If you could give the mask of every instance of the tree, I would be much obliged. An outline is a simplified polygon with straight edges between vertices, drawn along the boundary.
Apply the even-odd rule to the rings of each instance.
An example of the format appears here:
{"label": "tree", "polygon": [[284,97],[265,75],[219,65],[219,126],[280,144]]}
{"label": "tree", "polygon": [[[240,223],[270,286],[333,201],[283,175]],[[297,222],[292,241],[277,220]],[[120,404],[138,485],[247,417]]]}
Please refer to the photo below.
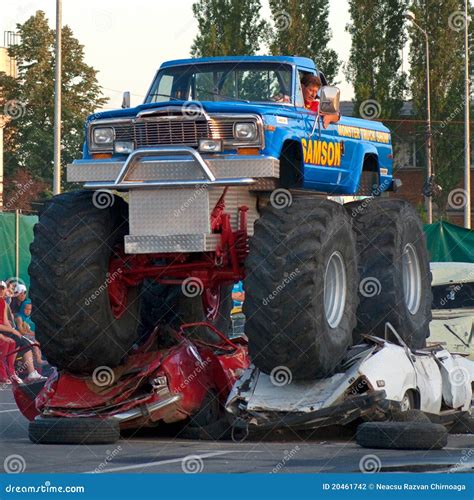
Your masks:
{"label": "tree", "polygon": [[323,71],[329,82],[333,82],[338,72],[339,64],[336,52],[327,46],[331,38],[331,32],[328,21],[329,7],[329,0],[269,0],[274,26],[270,38],[270,52],[275,55],[296,55],[310,58],[314,60],[319,68]]}
{"label": "tree", "polygon": [[[54,31],[50,29],[44,12],[39,11],[24,23],[16,26],[20,37],[20,43],[9,48],[9,55],[16,60],[18,71],[17,79],[0,73],[0,106],[11,119],[7,127],[7,136],[5,152],[5,171],[7,178],[19,170],[26,169],[35,179],[50,182],[53,176],[54,78]],[[85,63],[83,47],[75,37],[68,26],[64,26],[62,30],[63,59],[62,74],[62,165],[66,164],[80,156],[83,139],[83,129],[86,116],[105,104],[107,100],[101,96],[101,91],[96,78],[97,71]]]}
{"label": "tree", "polygon": [[355,103],[354,110],[356,115],[371,118],[394,118],[398,117],[403,104],[404,93],[407,89],[406,76],[401,70],[402,63],[401,52],[406,41],[403,14],[407,7],[407,0],[349,0],[349,9],[352,21],[345,27],[352,37],[352,42],[349,61],[346,70],[346,76],[353,85],[355,94]]}
{"label": "tree", "polygon": [[252,55],[256,53],[265,39],[268,24],[260,18],[261,0],[198,0],[192,7],[194,16],[198,22],[199,32],[194,41],[191,50],[191,56],[196,57],[231,55]]}
{"label": "tree", "polygon": [[[435,194],[434,201],[438,207],[440,216],[444,216],[451,193],[461,179],[464,155],[463,136],[463,124],[454,122],[462,122],[464,109],[464,29],[463,0],[414,0],[410,8],[416,16],[416,22],[428,33],[430,49],[431,115],[433,124],[432,161],[437,183],[442,187],[442,191]],[[423,34],[413,26],[409,30],[411,42],[410,56],[411,72],[411,89],[416,116],[422,120],[426,120],[426,61],[425,40]],[[425,141],[419,146],[424,151]],[[419,134],[424,136],[423,131]]]}

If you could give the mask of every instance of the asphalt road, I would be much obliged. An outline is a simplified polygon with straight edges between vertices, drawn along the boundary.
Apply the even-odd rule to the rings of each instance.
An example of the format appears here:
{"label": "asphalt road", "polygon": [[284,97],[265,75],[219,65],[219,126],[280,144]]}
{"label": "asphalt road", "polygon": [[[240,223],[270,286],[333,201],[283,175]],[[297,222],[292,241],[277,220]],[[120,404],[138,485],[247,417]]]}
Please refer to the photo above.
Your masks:
{"label": "asphalt road", "polygon": [[324,431],[312,435],[300,436],[291,433],[253,438],[242,443],[234,443],[230,441],[212,442],[175,439],[169,435],[149,431],[126,437],[111,445],[34,445],[29,441],[27,432],[28,422],[17,409],[9,387],[0,391],[0,471],[17,466],[26,472],[35,473],[85,472],[158,473],[204,472],[209,473],[272,473],[360,472],[375,467],[381,471],[445,472],[449,471],[474,472],[474,435],[450,436],[448,445],[445,449],[436,451],[417,451],[373,450],[360,448],[352,438],[353,431],[341,429],[330,432]]}

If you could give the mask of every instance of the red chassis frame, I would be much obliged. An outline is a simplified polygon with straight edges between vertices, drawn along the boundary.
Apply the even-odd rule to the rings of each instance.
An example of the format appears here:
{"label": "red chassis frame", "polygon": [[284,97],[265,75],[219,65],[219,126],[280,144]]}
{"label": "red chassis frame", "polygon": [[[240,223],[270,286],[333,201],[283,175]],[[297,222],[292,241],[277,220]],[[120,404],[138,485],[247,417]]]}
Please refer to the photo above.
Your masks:
{"label": "red chassis frame", "polygon": [[[215,311],[218,306],[215,302],[221,285],[232,284],[244,279],[244,261],[248,254],[247,211],[248,206],[239,206],[239,228],[234,232],[231,226],[230,215],[225,212],[225,198],[228,188],[227,186],[211,212],[210,228],[214,234],[220,234],[220,243],[215,252],[191,254],[181,253],[149,254],[126,255],[122,248],[115,248],[109,263],[109,276],[108,291],[112,311],[115,317],[119,319],[126,309],[129,288],[138,286],[146,277],[163,284],[180,285],[187,279],[195,279],[201,288],[204,310]],[[207,320],[211,321],[215,318],[208,314]]]}
{"label": "red chassis frame", "polygon": [[[230,390],[243,371],[249,364],[246,340],[240,338],[230,341],[209,323],[189,323],[181,326],[180,331],[174,333],[177,343],[171,347],[161,349],[156,347],[160,339],[160,332],[157,328],[148,341],[129,357],[126,363],[112,370],[100,366],[93,376],[79,376],[64,372],[54,372],[45,383],[38,386],[13,384],[13,393],[19,409],[27,419],[32,420],[39,415],[43,417],[81,417],[118,418],[121,429],[154,426],[159,421],[170,423],[184,420],[198,411],[202,406],[207,394],[211,391],[218,395],[220,402],[224,404]],[[211,344],[196,340],[191,341],[184,333],[188,328],[206,325],[219,336],[219,343]],[[100,368],[105,370],[101,377]]]}

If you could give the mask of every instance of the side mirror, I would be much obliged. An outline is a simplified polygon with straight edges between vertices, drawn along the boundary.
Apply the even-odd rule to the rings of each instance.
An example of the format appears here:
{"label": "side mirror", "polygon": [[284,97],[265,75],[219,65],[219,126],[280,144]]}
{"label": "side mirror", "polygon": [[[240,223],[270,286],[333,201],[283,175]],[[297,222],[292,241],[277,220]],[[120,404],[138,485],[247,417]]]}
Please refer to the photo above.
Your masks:
{"label": "side mirror", "polygon": [[130,108],[131,104],[131,100],[130,93],[129,91],[125,91],[123,94],[123,98],[121,107],[124,109],[126,108]]}
{"label": "side mirror", "polygon": [[340,91],[337,87],[329,86],[323,86],[320,92],[320,96],[319,113],[322,115],[328,115],[339,114],[340,110]]}

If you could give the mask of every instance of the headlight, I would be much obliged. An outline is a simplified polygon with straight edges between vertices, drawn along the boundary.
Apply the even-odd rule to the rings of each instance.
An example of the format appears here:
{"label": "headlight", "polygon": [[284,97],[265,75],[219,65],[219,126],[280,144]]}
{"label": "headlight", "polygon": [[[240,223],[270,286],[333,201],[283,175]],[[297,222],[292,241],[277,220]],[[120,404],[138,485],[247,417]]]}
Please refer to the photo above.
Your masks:
{"label": "headlight", "polygon": [[257,128],[255,123],[249,122],[237,122],[234,126],[234,134],[235,138],[240,139],[247,140],[251,141],[257,139]]}
{"label": "headlight", "polygon": [[199,151],[204,152],[214,153],[215,152],[221,152],[222,150],[222,142],[221,140],[211,139],[200,139],[199,142]]}
{"label": "headlight", "polygon": [[114,129],[110,127],[105,128],[99,127],[93,128],[93,140],[94,144],[99,145],[111,145],[114,140]]}
{"label": "headlight", "polygon": [[128,154],[134,151],[134,143],[131,141],[116,141],[114,145],[114,146],[115,153],[122,154]]}

